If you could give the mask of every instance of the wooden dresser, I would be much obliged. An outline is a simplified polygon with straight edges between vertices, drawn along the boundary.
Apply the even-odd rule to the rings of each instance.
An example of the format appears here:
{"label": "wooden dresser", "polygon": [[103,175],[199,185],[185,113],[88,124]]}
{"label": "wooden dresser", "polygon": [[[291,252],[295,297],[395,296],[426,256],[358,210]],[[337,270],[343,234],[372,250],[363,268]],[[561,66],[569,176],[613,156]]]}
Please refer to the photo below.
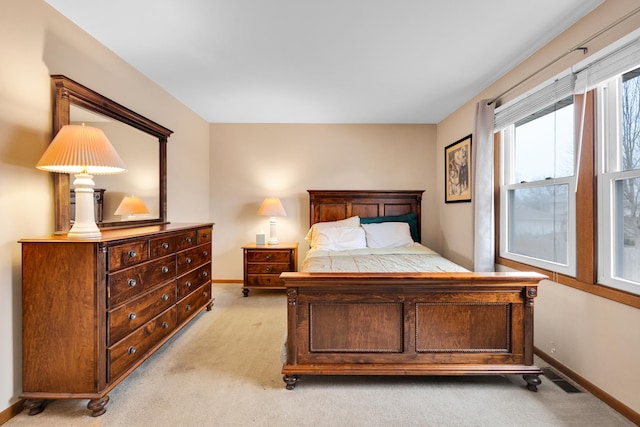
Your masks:
{"label": "wooden dresser", "polygon": [[280,280],[279,275],[284,272],[293,272],[297,271],[297,257],[298,243],[281,243],[274,245],[257,245],[254,243],[248,243],[242,247],[244,252],[244,279],[242,291],[244,296],[248,296],[250,289],[285,289],[284,282]]}
{"label": "wooden dresser", "polygon": [[41,412],[47,400],[66,398],[89,399],[88,407],[93,417],[105,413],[109,392],[148,358],[203,309],[211,310],[213,303],[211,291],[211,261],[212,223],[199,224],[169,224],[123,229],[103,230],[100,239],[71,239],[56,237],[22,239],[23,363],[23,398],[31,416]]}

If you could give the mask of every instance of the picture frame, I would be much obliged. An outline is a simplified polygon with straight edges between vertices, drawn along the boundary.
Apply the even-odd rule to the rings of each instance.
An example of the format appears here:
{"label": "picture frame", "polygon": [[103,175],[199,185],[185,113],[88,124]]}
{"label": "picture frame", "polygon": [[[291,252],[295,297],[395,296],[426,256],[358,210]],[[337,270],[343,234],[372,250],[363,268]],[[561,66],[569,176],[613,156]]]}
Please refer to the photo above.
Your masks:
{"label": "picture frame", "polygon": [[472,134],[460,139],[445,147],[445,203],[471,202],[472,175],[471,164],[471,158]]}

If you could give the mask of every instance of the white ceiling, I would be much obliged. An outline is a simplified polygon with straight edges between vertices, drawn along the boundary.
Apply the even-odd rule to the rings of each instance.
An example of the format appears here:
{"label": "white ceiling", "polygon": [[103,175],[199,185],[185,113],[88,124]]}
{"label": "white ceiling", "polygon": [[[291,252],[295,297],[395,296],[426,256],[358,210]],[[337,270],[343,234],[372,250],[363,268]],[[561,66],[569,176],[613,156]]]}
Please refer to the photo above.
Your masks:
{"label": "white ceiling", "polygon": [[209,122],[262,123],[437,123],[600,4],[602,0],[174,0],[44,0]]}

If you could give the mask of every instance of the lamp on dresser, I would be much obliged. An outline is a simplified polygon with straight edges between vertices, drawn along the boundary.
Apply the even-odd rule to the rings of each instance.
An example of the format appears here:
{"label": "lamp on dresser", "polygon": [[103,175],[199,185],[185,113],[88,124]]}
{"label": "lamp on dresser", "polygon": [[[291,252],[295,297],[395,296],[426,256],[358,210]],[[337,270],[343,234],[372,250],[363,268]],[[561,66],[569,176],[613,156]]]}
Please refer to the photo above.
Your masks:
{"label": "lamp on dresser", "polygon": [[276,216],[286,216],[286,212],[279,198],[273,197],[268,197],[264,199],[264,200],[258,210],[257,215],[266,216],[270,216],[270,237],[267,243],[271,245],[275,245],[279,243],[277,236],[277,227]]}
{"label": "lamp on dresser", "polygon": [[68,234],[68,238],[101,238],[101,233],[96,224],[94,212],[94,186],[93,175],[102,175],[126,172],[126,166],[113,147],[102,130],[94,127],[79,125],[65,125],[58,132],[36,165],[38,169],[51,172],[75,174],[74,182],[76,202],[75,222]]}

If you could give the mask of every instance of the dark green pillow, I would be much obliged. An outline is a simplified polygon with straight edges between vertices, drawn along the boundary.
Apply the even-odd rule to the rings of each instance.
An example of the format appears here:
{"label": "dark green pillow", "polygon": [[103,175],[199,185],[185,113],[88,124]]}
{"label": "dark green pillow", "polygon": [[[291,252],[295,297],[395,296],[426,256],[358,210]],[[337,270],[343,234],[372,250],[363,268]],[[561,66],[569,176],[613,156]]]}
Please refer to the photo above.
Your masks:
{"label": "dark green pillow", "polygon": [[377,223],[388,222],[405,222],[409,224],[410,231],[412,238],[415,242],[420,242],[418,237],[419,233],[418,231],[417,214],[415,213],[409,213],[409,214],[393,216],[388,216],[365,218],[360,218],[361,224]]}

